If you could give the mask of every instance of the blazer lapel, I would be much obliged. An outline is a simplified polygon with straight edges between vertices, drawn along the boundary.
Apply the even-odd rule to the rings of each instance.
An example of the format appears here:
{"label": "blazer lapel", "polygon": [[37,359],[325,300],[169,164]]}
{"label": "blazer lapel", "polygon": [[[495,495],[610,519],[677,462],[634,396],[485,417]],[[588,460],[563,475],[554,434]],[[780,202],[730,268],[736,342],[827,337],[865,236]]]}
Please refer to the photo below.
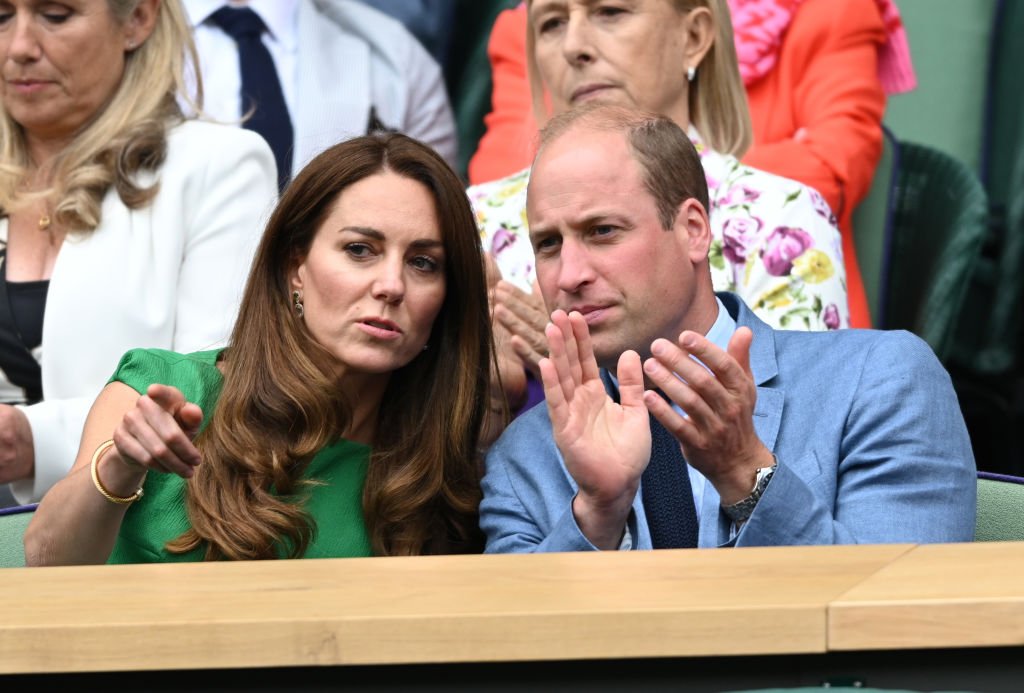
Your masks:
{"label": "blazer lapel", "polygon": [[751,329],[753,334],[750,357],[751,368],[757,388],[757,400],[754,412],[754,423],[756,432],[762,441],[770,450],[774,450],[780,426],[784,403],[784,393],[777,388],[768,384],[778,376],[778,365],[774,330],[755,316],[744,303],[732,295],[723,293],[718,294],[735,320],[738,326],[745,326]]}

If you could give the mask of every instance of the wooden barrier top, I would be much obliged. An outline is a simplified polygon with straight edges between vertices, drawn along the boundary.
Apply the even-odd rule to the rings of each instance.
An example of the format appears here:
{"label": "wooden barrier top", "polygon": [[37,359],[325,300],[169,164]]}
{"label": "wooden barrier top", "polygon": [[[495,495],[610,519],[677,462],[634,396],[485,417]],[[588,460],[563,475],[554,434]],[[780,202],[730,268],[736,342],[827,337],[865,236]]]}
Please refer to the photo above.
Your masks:
{"label": "wooden barrier top", "polygon": [[0,614],[0,673],[33,673],[267,667],[352,664],[381,664],[548,660],[826,652],[828,605],[914,550],[912,545],[799,547],[529,555],[353,559],[0,569],[0,592],[5,598]]}
{"label": "wooden barrier top", "polygon": [[855,650],[1003,646],[1024,645],[1024,542],[920,545],[865,579],[829,606],[828,644],[830,650]]}

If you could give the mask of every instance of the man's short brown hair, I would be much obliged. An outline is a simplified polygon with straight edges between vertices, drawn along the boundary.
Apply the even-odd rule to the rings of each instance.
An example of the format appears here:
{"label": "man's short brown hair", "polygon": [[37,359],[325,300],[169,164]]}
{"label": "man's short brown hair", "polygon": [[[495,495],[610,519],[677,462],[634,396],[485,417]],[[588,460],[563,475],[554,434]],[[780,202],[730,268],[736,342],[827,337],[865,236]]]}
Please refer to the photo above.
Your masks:
{"label": "man's short brown hair", "polygon": [[577,129],[589,129],[595,131],[621,132],[626,136],[631,152],[641,168],[644,184],[656,202],[659,220],[666,231],[673,227],[679,207],[686,199],[695,198],[709,213],[709,195],[705,174],[695,147],[685,132],[672,119],[652,113],[622,107],[594,103],[583,105],[552,118],[540,133],[540,150],[569,131]]}

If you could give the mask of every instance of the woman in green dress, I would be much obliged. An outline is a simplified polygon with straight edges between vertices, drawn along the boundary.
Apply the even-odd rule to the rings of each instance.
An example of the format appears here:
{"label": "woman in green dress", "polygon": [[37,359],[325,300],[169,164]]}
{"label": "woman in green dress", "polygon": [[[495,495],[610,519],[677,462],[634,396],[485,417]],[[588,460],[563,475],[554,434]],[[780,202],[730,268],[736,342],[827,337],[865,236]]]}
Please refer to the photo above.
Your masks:
{"label": "woman in green dress", "polygon": [[140,348],[126,354],[90,412],[74,469],[45,496],[24,538],[29,565],[472,552],[482,548],[476,518],[479,495],[478,446],[488,402],[492,348],[483,260],[475,222],[460,180],[430,148],[399,134],[376,134],[340,143],[314,159],[289,186],[269,221],[247,283],[238,317],[227,349],[186,354]]}

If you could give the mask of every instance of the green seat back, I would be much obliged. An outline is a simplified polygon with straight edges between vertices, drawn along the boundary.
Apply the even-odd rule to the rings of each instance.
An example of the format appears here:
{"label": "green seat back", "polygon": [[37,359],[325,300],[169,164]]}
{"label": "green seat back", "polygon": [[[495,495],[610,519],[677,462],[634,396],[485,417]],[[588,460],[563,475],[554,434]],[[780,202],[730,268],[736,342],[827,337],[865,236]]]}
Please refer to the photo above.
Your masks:
{"label": "green seat back", "polygon": [[965,320],[956,337],[955,362],[982,378],[1004,375],[1020,365],[1018,356],[1022,321],[1022,298],[1024,294],[1024,78],[1019,68],[1024,62],[1024,43],[1019,39],[1024,32],[1024,4],[1016,0],[1001,0],[996,17],[992,50],[982,175],[990,201],[990,228],[983,255],[976,270],[966,301]]}
{"label": "green seat back", "polygon": [[890,251],[893,186],[896,180],[896,169],[898,162],[898,143],[890,131],[883,127],[883,151],[868,194],[854,210],[853,221],[857,258],[866,292],[871,316],[874,324],[883,325],[885,318],[885,302]]}
{"label": "green seat back", "polygon": [[943,361],[951,350],[953,332],[959,319],[965,293],[979,256],[986,231],[987,199],[978,177],[960,161],[931,147],[904,141],[900,145],[900,157],[893,203],[891,253],[884,326],[888,329],[907,329],[922,337]]}
{"label": "green seat back", "polygon": [[974,172],[979,172],[985,110],[985,92],[994,14],[998,0],[895,0],[905,26],[918,79],[918,88],[908,93],[895,95],[889,99],[884,121],[900,140],[919,142],[949,153],[963,162]]}
{"label": "green seat back", "polygon": [[994,23],[987,105],[988,110],[983,155],[982,178],[993,204],[1003,205],[1020,190],[1011,182],[1024,144],[1024,76],[1020,71],[1024,61],[1024,41],[1020,40],[1024,32],[1024,4],[1017,0],[1000,0]]}
{"label": "green seat back", "polygon": [[452,43],[450,49],[445,78],[455,117],[458,140],[458,162],[457,173],[465,179],[467,174],[468,163],[485,131],[484,117],[491,109],[491,66],[486,51],[492,27],[499,13],[518,4],[519,0],[457,0]]}
{"label": "green seat back", "polygon": [[975,541],[1024,541],[1024,480],[1011,477],[995,478],[996,474],[986,478],[979,475],[977,486],[977,518]]}
{"label": "green seat back", "polygon": [[25,530],[33,516],[31,511],[4,514],[0,514],[0,568],[13,567],[21,567],[25,565],[25,559],[23,543],[23,538]]}

